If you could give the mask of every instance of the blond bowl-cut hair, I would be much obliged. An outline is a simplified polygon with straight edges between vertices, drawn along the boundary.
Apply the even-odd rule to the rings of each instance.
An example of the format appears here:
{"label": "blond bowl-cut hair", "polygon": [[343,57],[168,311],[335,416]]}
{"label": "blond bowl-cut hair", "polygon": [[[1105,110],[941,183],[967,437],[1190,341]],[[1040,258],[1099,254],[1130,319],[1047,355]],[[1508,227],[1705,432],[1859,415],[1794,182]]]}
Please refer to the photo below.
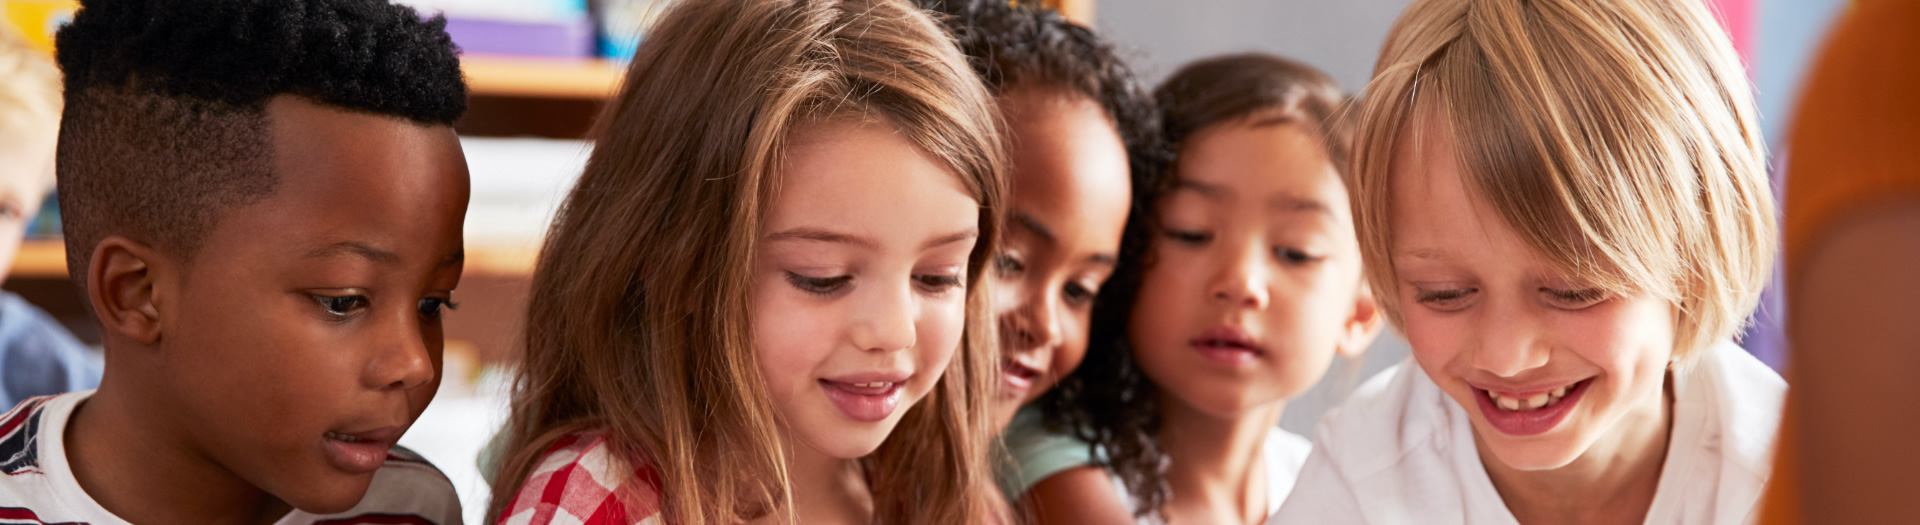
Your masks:
{"label": "blond bowl-cut hair", "polygon": [[1675,305],[1675,353],[1679,359],[1738,332],[1756,306],[1773,269],[1777,243],[1776,217],[1750,85],[1732,44],[1700,0],[1420,0],[1410,7],[1391,29],[1367,92],[1352,114],[1355,138],[1349,183],[1368,276],[1390,321],[1400,326],[1402,315],[1391,245],[1390,212],[1395,155],[1404,146],[1418,147],[1420,129],[1444,129],[1456,145],[1456,159],[1469,192],[1493,209],[1516,234],[1568,277],[1616,293],[1645,292]]}

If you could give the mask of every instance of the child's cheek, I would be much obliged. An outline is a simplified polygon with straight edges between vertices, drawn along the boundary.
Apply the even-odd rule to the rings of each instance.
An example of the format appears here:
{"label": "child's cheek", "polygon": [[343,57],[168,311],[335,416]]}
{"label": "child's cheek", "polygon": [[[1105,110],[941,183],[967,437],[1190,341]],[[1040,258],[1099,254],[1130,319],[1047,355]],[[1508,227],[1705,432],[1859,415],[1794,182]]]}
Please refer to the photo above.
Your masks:
{"label": "child's cheek", "polygon": [[776,399],[789,399],[815,383],[814,375],[840,338],[835,334],[844,324],[830,305],[777,279],[769,279],[759,283],[754,298],[752,323],[753,347],[762,374]]}

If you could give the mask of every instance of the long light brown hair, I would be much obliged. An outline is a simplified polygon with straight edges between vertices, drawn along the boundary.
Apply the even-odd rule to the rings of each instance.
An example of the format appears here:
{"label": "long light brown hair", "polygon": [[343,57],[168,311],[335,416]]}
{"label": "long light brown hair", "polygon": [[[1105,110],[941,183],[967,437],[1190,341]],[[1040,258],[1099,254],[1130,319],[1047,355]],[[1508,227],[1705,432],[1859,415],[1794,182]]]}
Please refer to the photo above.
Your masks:
{"label": "long light brown hair", "polygon": [[490,516],[497,517],[550,448],[569,433],[603,432],[616,459],[656,470],[666,521],[683,524],[730,523],[778,512],[791,497],[781,432],[751,346],[750,277],[761,227],[778,180],[784,144],[798,127],[840,117],[882,120],[951,169],[982,207],[979,242],[969,257],[966,332],[953,362],[930,394],[910,409],[878,451],[864,459],[879,523],[974,523],[1006,520],[991,491],[989,397],[998,370],[982,268],[998,239],[1005,158],[990,96],[953,44],[929,17],[901,0],[705,0],[682,3],[668,11],[640,48],[618,94],[598,121],[597,145],[582,176],[552,226],[534,278],[506,451]]}

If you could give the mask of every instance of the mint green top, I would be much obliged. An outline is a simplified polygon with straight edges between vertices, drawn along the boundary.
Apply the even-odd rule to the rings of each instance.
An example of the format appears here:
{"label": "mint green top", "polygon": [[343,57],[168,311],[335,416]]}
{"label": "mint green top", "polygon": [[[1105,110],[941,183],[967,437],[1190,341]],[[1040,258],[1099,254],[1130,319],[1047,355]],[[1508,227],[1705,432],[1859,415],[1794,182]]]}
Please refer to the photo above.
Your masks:
{"label": "mint green top", "polygon": [[1030,406],[1021,409],[1009,424],[1002,437],[1004,457],[997,476],[1001,488],[1009,501],[1017,501],[1038,482],[1060,472],[1077,467],[1097,464],[1089,444],[1070,435],[1050,432],[1045,427],[1040,409]]}

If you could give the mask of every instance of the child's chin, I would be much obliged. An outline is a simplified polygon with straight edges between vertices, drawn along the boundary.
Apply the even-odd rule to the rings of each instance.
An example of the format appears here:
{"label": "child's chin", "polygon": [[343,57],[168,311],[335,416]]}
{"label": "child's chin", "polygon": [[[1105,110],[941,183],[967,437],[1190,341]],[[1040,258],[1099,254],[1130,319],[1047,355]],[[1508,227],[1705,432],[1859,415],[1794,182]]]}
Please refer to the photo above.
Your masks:
{"label": "child's chin", "polygon": [[1573,436],[1558,431],[1547,435],[1518,438],[1502,435],[1493,429],[1478,428],[1481,444],[1497,460],[1510,469],[1527,472],[1555,470],[1569,465],[1583,453]]}
{"label": "child's chin", "polygon": [[310,479],[292,480],[296,492],[275,494],[292,507],[311,514],[323,515],[347,512],[360,503],[368,493],[374,473],[351,474],[328,470],[324,475]]}

